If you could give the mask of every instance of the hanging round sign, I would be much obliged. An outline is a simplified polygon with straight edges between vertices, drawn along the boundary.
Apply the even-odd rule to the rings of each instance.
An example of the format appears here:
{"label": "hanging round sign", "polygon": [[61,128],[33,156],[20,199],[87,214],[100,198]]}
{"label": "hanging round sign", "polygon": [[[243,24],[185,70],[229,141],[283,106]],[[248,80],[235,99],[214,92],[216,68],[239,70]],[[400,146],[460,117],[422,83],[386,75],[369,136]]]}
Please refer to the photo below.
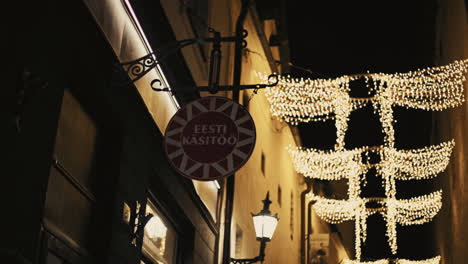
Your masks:
{"label": "hanging round sign", "polygon": [[231,175],[245,164],[251,155],[255,145],[256,135],[255,125],[248,111],[241,105],[227,98],[211,96],[196,100],[184,106],[174,115],[167,126],[164,138],[165,151],[170,164],[182,175],[191,179],[203,181],[210,181]]}

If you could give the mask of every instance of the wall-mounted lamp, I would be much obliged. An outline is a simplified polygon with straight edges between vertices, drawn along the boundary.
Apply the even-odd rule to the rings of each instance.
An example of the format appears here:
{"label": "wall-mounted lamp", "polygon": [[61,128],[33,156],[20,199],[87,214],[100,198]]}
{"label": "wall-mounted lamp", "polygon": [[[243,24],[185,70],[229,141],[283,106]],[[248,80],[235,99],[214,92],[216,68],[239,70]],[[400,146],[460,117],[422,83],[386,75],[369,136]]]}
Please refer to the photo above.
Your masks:
{"label": "wall-mounted lamp", "polygon": [[269,199],[269,194],[268,192],[264,201],[263,199],[264,208],[257,214],[252,214],[256,236],[257,240],[260,241],[260,248],[259,255],[256,257],[248,259],[237,259],[231,258],[231,263],[236,264],[243,264],[261,262],[263,263],[265,257],[265,253],[266,243],[270,241],[276,229],[279,219],[277,215],[272,215],[269,209],[270,204],[273,203]]}

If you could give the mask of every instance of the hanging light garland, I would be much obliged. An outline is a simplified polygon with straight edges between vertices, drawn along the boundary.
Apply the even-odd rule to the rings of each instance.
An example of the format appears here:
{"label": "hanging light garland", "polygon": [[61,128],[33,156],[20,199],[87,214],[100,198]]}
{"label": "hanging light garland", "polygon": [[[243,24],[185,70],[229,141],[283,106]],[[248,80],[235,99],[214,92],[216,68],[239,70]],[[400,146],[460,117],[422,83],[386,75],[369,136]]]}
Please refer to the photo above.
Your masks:
{"label": "hanging light garland", "polygon": [[[376,213],[380,213],[386,218],[388,223],[393,222],[403,225],[410,225],[423,224],[431,220],[441,208],[442,196],[442,191],[437,191],[430,194],[408,199],[398,199],[378,198],[374,197],[368,198],[359,198],[344,200],[330,199],[311,194],[307,195],[310,201],[315,201],[313,206],[318,216],[329,223],[334,224],[338,224],[346,221],[355,219],[357,214],[365,214],[361,217],[365,218]],[[375,208],[367,208],[365,204],[369,202],[376,202],[381,207]],[[393,218],[388,220],[389,214],[387,208],[391,208]]]}
{"label": "hanging light garland", "polygon": [[[442,207],[442,191],[437,191],[430,194],[408,199],[396,199],[396,180],[420,180],[433,178],[447,167],[454,145],[454,140],[436,145],[418,149],[407,150],[395,149],[395,138],[393,110],[394,106],[427,110],[439,111],[460,105],[464,102],[463,85],[468,67],[468,60],[461,60],[445,66],[434,67],[407,73],[385,74],[381,73],[346,76],[334,79],[296,79],[280,76],[278,85],[266,90],[266,95],[271,107],[272,115],[293,125],[303,122],[320,121],[334,119],[337,133],[335,148],[328,151],[313,149],[288,147],[296,170],[304,176],[322,180],[348,180],[348,200],[329,199],[309,193],[309,199],[315,201],[314,208],[318,216],[328,223],[336,224],[351,220],[355,220],[355,243],[356,259],[344,263],[367,263],[382,264],[391,263],[386,259],[370,262],[361,262],[361,244],[365,242],[367,235],[367,218],[372,215],[378,213],[386,220],[388,241],[393,255],[397,253],[397,225],[418,225],[430,222]],[[362,147],[350,150],[345,149],[345,135],[348,129],[348,123],[351,112],[362,108],[370,104],[379,116],[385,143],[381,146]],[[376,174],[382,176],[382,185],[385,190],[385,197],[375,197],[365,198],[361,197],[361,183],[366,180],[364,176],[371,168],[375,168]],[[351,82],[363,78],[369,90],[369,98],[354,98],[349,96]],[[432,264],[439,263],[440,257],[416,261],[397,258],[393,263],[404,264]],[[380,160],[374,164],[369,161],[370,154],[379,156]],[[368,207],[368,202],[373,202],[377,207]],[[259,75],[266,81],[268,76]]]}
{"label": "hanging light garland", "polygon": [[[455,143],[451,140],[440,144],[419,149],[409,150],[399,150],[387,147],[364,147],[351,150],[335,151],[328,151],[298,147],[288,146],[287,149],[291,155],[296,171],[307,177],[323,180],[334,180],[347,179],[350,175],[366,173],[369,169],[375,167],[378,171],[382,171],[383,167],[390,166],[394,167],[396,174],[390,176],[400,180],[430,179],[434,177],[439,173],[445,170],[449,162],[452,151]],[[371,153],[379,156],[382,160],[378,163],[370,164],[368,161]],[[363,159],[363,153],[366,155]]]}
{"label": "hanging light garland", "polygon": [[[429,222],[438,212],[442,205],[442,191],[437,191],[430,194],[408,199],[402,199],[374,197],[368,198],[355,197],[345,200],[329,199],[312,194],[308,194],[308,199],[315,202],[313,206],[316,213],[322,220],[332,224],[338,224],[347,221],[352,220],[356,221],[355,234],[355,247],[356,253],[360,258],[360,247],[361,243],[365,242],[367,235],[367,218],[372,215],[378,213],[382,215],[386,221],[388,241],[392,251],[396,253],[396,246],[397,234],[396,229],[397,223],[404,226],[413,225],[420,225]],[[368,208],[367,203],[372,202],[377,203],[377,207]]]}
{"label": "hanging light garland", "polygon": [[[407,73],[385,74],[381,73],[350,76],[344,76],[334,79],[303,79],[280,76],[278,85],[266,89],[265,95],[270,103],[272,115],[294,125],[303,122],[326,120],[334,117],[333,115],[342,102],[348,105],[344,108],[356,110],[370,103],[375,104],[385,101],[391,105],[418,109],[439,111],[459,105],[464,102],[463,85],[468,66],[468,60],[461,60],[445,66],[434,67]],[[372,82],[375,95],[367,98],[352,98],[348,96],[350,82],[364,77],[367,83]],[[259,75],[264,81],[268,81],[268,75]]]}
{"label": "hanging light garland", "polygon": [[424,260],[416,260],[400,259],[396,259],[391,262],[393,260],[388,259],[384,259],[373,261],[369,261],[363,262],[352,260],[344,260],[343,264],[388,264],[392,263],[397,264],[438,264],[440,261],[440,256],[438,256],[433,258]]}
{"label": "hanging light garland", "polygon": [[345,260],[344,259],[343,264],[389,264],[389,260],[385,259],[380,259],[382,260],[370,261],[366,261],[364,262],[352,260]]}

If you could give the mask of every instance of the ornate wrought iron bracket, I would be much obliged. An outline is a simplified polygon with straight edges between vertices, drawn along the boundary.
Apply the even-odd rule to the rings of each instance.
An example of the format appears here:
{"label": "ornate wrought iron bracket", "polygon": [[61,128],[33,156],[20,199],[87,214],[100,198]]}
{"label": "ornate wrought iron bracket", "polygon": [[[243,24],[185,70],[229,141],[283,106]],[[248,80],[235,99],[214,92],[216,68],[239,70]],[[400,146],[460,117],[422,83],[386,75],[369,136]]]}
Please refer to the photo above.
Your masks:
{"label": "ornate wrought iron bracket", "polygon": [[[210,56],[209,81],[207,86],[195,87],[199,91],[208,91],[213,94],[219,91],[232,91],[235,86],[223,85],[219,85],[219,79],[221,63],[221,43],[226,42],[233,42],[240,43],[244,49],[247,45],[246,39],[248,32],[244,29],[240,37],[233,36],[227,37],[222,37],[220,33],[221,32],[213,31],[213,37],[209,38],[199,38],[182,40],[168,45],[156,51],[135,60],[119,64],[130,79],[130,83],[137,81],[154,68],[162,61],[172,54],[184,47],[197,43],[203,44],[206,43],[213,43],[212,50]],[[270,87],[277,85],[279,80],[277,75],[273,74],[268,77],[269,84],[261,84],[241,85],[237,86],[238,90],[255,89],[255,94],[258,89]],[[150,87],[155,91],[169,92],[174,93],[174,91],[166,87],[161,87],[163,82],[159,79],[155,79],[151,81]],[[178,89],[178,91],[189,91],[189,89],[193,89],[193,87],[189,87],[186,89]]]}
{"label": "ornate wrought iron bracket", "polygon": [[137,59],[119,64],[122,69],[127,73],[130,78],[130,82],[133,83],[141,78],[160,63],[168,57],[184,47],[198,43],[203,45],[206,43],[213,43],[213,49],[211,53],[210,70],[210,77],[216,69],[219,75],[219,61],[221,58],[221,43],[226,42],[235,42],[240,41],[244,47],[247,45],[245,38],[249,33],[244,29],[242,36],[238,38],[237,36],[222,37],[220,32],[214,31],[212,32],[214,36],[209,38],[197,38],[181,40],[167,45],[155,51]]}
{"label": "ornate wrought iron bracket", "polygon": [[[257,84],[239,85],[238,88],[239,90],[252,89],[258,90],[259,89],[276,86],[279,82],[278,75],[274,74],[272,74],[268,76],[269,83],[265,84]],[[229,85],[224,85],[220,86],[199,86],[195,88],[199,91],[207,91],[213,93],[215,93],[219,91],[232,91],[234,87],[235,86]],[[154,85],[159,85],[159,86],[163,83],[158,79],[156,79],[151,82],[151,87],[154,91],[161,92],[170,92],[175,93],[174,91],[166,87],[162,88],[160,88]],[[178,90],[181,91],[185,91],[183,90],[189,91],[187,90],[193,88],[191,87],[187,87],[189,88]]]}

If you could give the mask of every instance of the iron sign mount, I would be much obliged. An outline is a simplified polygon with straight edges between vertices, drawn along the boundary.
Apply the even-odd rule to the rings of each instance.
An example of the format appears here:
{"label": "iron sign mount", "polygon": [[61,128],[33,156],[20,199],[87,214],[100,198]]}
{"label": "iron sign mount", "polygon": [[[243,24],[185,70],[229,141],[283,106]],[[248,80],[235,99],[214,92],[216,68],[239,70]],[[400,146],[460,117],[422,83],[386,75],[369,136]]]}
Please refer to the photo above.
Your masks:
{"label": "iron sign mount", "polygon": [[[181,40],[167,45],[155,51],[137,59],[119,64],[123,70],[130,78],[130,83],[133,83],[140,79],[146,74],[171,55],[183,48],[195,44],[200,44],[213,43],[212,49],[210,55],[209,76],[208,85],[196,87],[198,91],[207,91],[213,94],[219,91],[234,91],[234,85],[219,85],[219,78],[221,63],[221,43],[226,42],[240,42],[244,49],[247,45],[246,38],[248,34],[247,30],[243,30],[241,36],[236,36],[222,37],[220,31],[210,30],[214,37],[206,38],[197,38]],[[263,88],[272,87],[278,84],[278,77],[275,73],[269,76],[269,83],[265,84],[259,84],[239,85],[235,87],[238,90],[253,89],[257,90]],[[163,83],[158,79],[153,79],[150,84],[153,91],[160,92],[169,92],[173,93],[175,92],[167,87],[160,87]],[[193,88],[190,87],[186,90]]]}

